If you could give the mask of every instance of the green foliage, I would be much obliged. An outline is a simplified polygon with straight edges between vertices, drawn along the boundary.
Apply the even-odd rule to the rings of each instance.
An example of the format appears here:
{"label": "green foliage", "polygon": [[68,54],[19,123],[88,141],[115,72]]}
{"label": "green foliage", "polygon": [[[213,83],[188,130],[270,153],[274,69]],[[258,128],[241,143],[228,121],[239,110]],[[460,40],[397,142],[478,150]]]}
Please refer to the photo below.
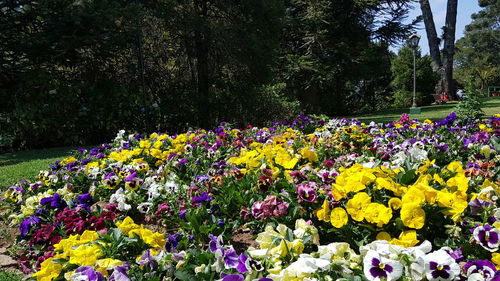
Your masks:
{"label": "green foliage", "polygon": [[[393,97],[393,102],[392,107],[395,108],[406,108],[412,106],[413,102],[413,92],[411,91],[399,90],[394,92]],[[431,102],[429,96],[430,95],[426,94],[425,95],[420,92],[416,92],[416,101],[417,105],[421,106],[422,105],[429,105]]]}
{"label": "green foliage", "polygon": [[42,147],[96,143],[110,139],[120,129],[140,131],[182,131],[190,127],[210,127],[222,121],[260,125],[276,120],[290,119],[298,113],[344,114],[385,108],[391,101],[389,64],[392,57],[387,46],[406,37],[413,25],[402,22],[408,11],[408,0],[387,1],[337,0],[306,1],[302,0],[186,1],[161,0],[145,1],[101,0],[96,1],[54,0],[38,1],[21,0],[0,2],[0,108],[0,149]]}
{"label": "green foliage", "polygon": [[482,109],[484,105],[483,103],[477,96],[473,95],[469,95],[468,97],[459,102],[455,108],[454,112],[460,117],[465,118],[478,119],[484,116],[484,111]]}
{"label": "green foliage", "polygon": [[500,30],[498,23],[498,15],[500,12],[500,4],[498,1],[484,0],[478,2],[483,9],[472,15],[472,21],[465,29],[464,37],[457,41],[456,48],[457,46],[456,59],[457,65],[456,78],[463,84],[468,84],[481,91],[484,96],[488,86],[496,85],[500,85],[500,59],[498,55]]}
{"label": "green foliage", "polygon": [[7,281],[19,281],[23,280],[23,276],[20,274],[15,273],[7,271],[1,270],[0,271],[0,280]]}
{"label": "green foliage", "polygon": [[[397,57],[392,60],[391,68],[393,80],[392,80],[391,84],[394,90],[394,105],[396,108],[401,107],[409,107],[412,103],[413,79],[413,50],[408,47],[404,47],[399,50]],[[421,106],[431,104],[434,100],[432,96],[434,92],[434,87],[439,79],[438,75],[431,69],[431,58],[428,56],[421,57],[419,49],[416,52],[416,75],[417,105]]]}

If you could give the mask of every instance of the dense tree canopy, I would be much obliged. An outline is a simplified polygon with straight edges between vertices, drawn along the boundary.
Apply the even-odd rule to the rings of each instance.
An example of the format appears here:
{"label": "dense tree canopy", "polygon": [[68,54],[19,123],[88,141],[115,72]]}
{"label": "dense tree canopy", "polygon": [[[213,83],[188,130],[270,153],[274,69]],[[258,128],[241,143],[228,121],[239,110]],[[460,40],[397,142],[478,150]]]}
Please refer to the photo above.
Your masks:
{"label": "dense tree canopy", "polygon": [[302,112],[335,115],[354,113],[386,107],[391,101],[391,54],[388,49],[390,45],[402,41],[412,30],[413,23],[405,24],[410,0],[316,0],[246,0],[236,1],[214,0],[145,0],[141,1],[105,0],[2,0],[0,4],[0,99],[5,100],[0,106],[1,146],[39,146],[75,143],[93,143],[108,139],[119,129],[144,131],[161,130],[182,130],[191,126],[208,127],[225,120],[240,125],[249,123],[258,124],[288,118]]}
{"label": "dense tree canopy", "polygon": [[464,84],[470,84],[485,91],[487,86],[500,85],[500,58],[498,55],[500,48],[500,21],[499,17],[500,13],[500,2],[492,0],[483,0],[478,2],[483,9],[477,13],[472,15],[472,22],[466,26],[465,36],[457,41],[457,53],[458,79]]}

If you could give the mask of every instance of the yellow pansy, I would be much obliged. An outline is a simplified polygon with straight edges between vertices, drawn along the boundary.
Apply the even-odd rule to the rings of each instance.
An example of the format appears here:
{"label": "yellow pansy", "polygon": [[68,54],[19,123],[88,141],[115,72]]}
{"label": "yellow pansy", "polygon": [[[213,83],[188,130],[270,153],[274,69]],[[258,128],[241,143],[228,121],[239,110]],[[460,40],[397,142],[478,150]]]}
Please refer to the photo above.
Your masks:
{"label": "yellow pansy", "polygon": [[302,158],[309,160],[310,162],[314,162],[318,161],[318,157],[315,151],[309,147],[305,147],[301,149],[300,152],[302,156]]}
{"label": "yellow pansy", "polygon": [[348,220],[348,217],[346,212],[343,208],[339,207],[337,207],[333,209],[330,215],[330,221],[333,226],[337,228],[340,228],[347,224]]}
{"label": "yellow pansy", "polygon": [[106,278],[107,274],[107,270],[109,270],[113,268],[115,266],[119,266],[123,264],[124,263],[120,260],[110,258],[106,258],[104,259],[100,259],[95,262],[96,269],[102,273]]}
{"label": "yellow pansy", "polygon": [[82,245],[75,249],[71,251],[70,258],[69,262],[73,264],[79,265],[82,266],[90,266],[94,265],[97,259],[102,256],[102,250],[99,246],[95,244],[90,244],[92,245]]}
{"label": "yellow pansy", "polygon": [[420,207],[420,204],[416,203],[405,203],[407,204],[403,204],[400,212],[402,221],[405,226],[416,229],[420,229],[424,226],[425,222],[426,215],[424,210]]}
{"label": "yellow pansy", "polygon": [[316,210],[316,216],[317,216],[319,220],[327,222],[331,221],[330,220],[330,212],[329,201],[325,199],[320,209]]}
{"label": "yellow pansy", "polygon": [[408,231],[404,231],[400,234],[398,239],[394,238],[389,241],[389,243],[395,245],[405,247],[412,247],[416,245],[419,241],[417,238],[417,234],[415,230],[406,230]]}
{"label": "yellow pansy", "polygon": [[364,212],[365,212],[365,218],[369,223],[373,223],[377,225],[377,227],[381,227],[389,222],[392,217],[392,212],[391,208],[389,208],[381,204],[377,203],[370,203],[366,208]]}
{"label": "yellow pansy", "polygon": [[456,176],[449,179],[446,183],[449,187],[455,188],[461,191],[462,191],[466,192],[468,188],[468,184],[469,180],[464,174],[457,174]]}
{"label": "yellow pansy", "polygon": [[445,172],[446,170],[461,174],[464,173],[464,170],[461,163],[457,161],[454,161],[447,165],[446,169],[445,167]]}
{"label": "yellow pansy", "polygon": [[388,202],[389,207],[390,207],[394,210],[398,210],[400,209],[402,205],[402,201],[400,199],[396,197],[392,197]]}
{"label": "yellow pansy", "polygon": [[36,277],[38,281],[51,281],[57,277],[58,277],[61,272],[63,267],[62,264],[52,262],[56,258],[49,258],[44,261],[41,264],[40,270],[37,272],[32,274],[32,277]]}
{"label": "yellow pansy", "polygon": [[379,232],[376,237],[376,240],[381,240],[390,241],[392,239],[390,234],[386,232]]}
{"label": "yellow pansy", "polygon": [[412,185],[404,195],[402,199],[403,206],[404,205],[408,203],[422,204],[426,201],[424,192],[422,189]]}
{"label": "yellow pansy", "polygon": [[492,257],[491,260],[495,265],[497,270],[500,270],[500,253],[492,253]]}
{"label": "yellow pansy", "polygon": [[134,237],[136,233],[144,242],[155,248],[161,248],[165,246],[166,242],[164,235],[160,233],[151,231],[150,229],[144,228],[141,224],[140,228],[130,230],[128,234],[130,238],[131,237]]}
{"label": "yellow pansy", "polygon": [[68,164],[73,163],[77,161],[77,159],[71,156],[71,157],[66,158],[62,160],[61,159],[60,165],[64,166]]}
{"label": "yellow pansy", "polygon": [[148,140],[141,140],[139,143],[139,147],[142,148],[149,149],[151,146],[151,142]]}
{"label": "yellow pansy", "polygon": [[126,235],[128,235],[129,232],[134,229],[138,229],[140,226],[134,223],[134,222],[131,218],[127,216],[122,222],[116,222],[115,225]]}
{"label": "yellow pansy", "polygon": [[347,196],[347,192],[344,188],[343,186],[336,184],[332,184],[331,194],[333,195],[335,201],[339,201]]}
{"label": "yellow pansy", "polygon": [[423,165],[421,165],[418,169],[418,173],[422,174],[426,173],[428,169],[434,165],[435,161],[435,159],[431,161],[427,158],[426,159]]}
{"label": "yellow pansy", "polygon": [[353,196],[353,198],[348,201],[346,205],[346,209],[350,216],[356,221],[362,221],[364,218],[364,210],[371,201],[371,197],[366,193],[364,192],[360,192]]}

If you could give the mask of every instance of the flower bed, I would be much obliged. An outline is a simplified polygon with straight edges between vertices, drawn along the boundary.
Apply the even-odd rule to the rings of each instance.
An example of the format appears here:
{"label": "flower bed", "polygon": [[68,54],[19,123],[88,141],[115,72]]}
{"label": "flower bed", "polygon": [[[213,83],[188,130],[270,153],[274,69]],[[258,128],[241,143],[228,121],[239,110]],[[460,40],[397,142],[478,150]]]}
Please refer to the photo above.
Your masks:
{"label": "flower bed", "polygon": [[479,121],[459,120],[452,114],[443,120],[418,122],[403,115],[400,120],[386,125],[366,124],[350,120],[321,120],[303,116],[290,123],[276,123],[273,127],[236,129],[224,123],[212,131],[199,130],[173,135],[154,133],[148,136],[120,132],[113,142],[88,150],[81,149],[44,171],[33,181],[23,180],[6,191],[4,199],[11,207],[10,219],[20,230],[18,241],[10,248],[17,256],[23,270],[38,280],[260,280],[500,280],[500,232],[499,183],[500,115]]}

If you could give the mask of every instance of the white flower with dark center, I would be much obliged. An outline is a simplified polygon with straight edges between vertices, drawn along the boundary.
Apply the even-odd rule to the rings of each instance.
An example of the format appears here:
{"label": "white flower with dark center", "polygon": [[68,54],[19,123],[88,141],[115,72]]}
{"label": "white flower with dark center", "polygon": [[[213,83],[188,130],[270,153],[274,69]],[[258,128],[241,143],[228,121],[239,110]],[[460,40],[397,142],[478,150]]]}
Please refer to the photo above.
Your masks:
{"label": "white flower with dark center", "polygon": [[446,251],[442,250],[438,250],[429,254],[424,257],[425,267],[425,272],[426,276],[429,281],[438,280],[453,280],[460,275],[460,267],[456,262]]}
{"label": "white flower with dark center", "polygon": [[402,276],[403,270],[403,265],[398,261],[393,260],[380,256],[378,252],[371,250],[370,249],[364,258],[363,263],[365,277],[369,280],[388,280],[386,281],[396,280]]}
{"label": "white flower with dark center", "polygon": [[490,226],[489,224],[485,224],[484,226],[479,226],[474,229],[473,234],[474,239],[485,249],[491,252],[496,252],[499,250],[500,246],[500,232],[499,230],[495,228]]}

